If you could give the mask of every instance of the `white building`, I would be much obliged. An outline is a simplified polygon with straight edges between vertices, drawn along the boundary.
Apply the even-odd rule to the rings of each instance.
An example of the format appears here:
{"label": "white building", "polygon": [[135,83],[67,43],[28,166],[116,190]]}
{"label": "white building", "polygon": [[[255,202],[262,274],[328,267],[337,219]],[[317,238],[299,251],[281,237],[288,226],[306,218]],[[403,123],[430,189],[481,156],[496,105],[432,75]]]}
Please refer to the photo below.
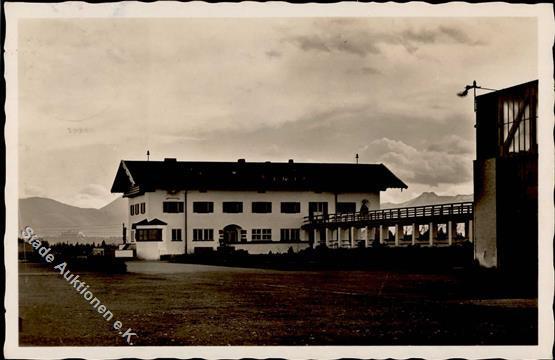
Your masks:
{"label": "white building", "polygon": [[137,257],[144,259],[159,259],[161,255],[174,255],[211,250],[224,246],[247,250],[250,254],[287,252],[291,248],[294,252],[311,246],[323,239],[314,239],[316,232],[300,230],[305,218],[314,214],[359,211],[364,204],[370,210],[379,208],[381,191],[391,188],[406,188],[405,184],[381,164],[294,163],[291,159],[288,163],[248,162],[242,159],[236,162],[179,162],[173,159],[162,161],[121,161],[111,191],[122,194],[129,199],[127,226],[129,235],[125,242],[135,244]]}

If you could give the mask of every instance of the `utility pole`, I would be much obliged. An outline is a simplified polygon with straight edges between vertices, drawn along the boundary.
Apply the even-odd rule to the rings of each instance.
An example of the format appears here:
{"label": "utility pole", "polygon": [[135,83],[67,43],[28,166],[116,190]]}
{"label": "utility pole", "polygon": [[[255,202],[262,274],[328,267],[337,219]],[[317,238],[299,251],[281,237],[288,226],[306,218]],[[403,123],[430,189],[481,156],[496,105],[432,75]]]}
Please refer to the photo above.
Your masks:
{"label": "utility pole", "polygon": [[147,161],[149,161],[149,159],[150,153],[148,149],[146,153],[147,157]]}
{"label": "utility pole", "polygon": [[360,163],[359,162],[359,154],[357,153],[355,157],[356,161],[356,164]]}

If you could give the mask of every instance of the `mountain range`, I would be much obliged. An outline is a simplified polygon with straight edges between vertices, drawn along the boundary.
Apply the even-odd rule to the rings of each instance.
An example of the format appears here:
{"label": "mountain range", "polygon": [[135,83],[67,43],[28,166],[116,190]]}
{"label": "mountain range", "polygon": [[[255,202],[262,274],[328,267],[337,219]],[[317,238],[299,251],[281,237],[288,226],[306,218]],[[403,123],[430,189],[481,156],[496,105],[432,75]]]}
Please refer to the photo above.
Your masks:
{"label": "mountain range", "polygon": [[382,209],[390,208],[405,207],[421,206],[426,205],[433,205],[450,203],[465,202],[473,202],[473,194],[463,195],[456,195],[452,196],[446,195],[438,195],[434,192],[424,192],[416,197],[412,199],[405,202],[399,203],[390,203],[388,202],[380,204]]}
{"label": "mountain range", "polygon": [[38,235],[46,237],[53,236],[57,236],[63,233],[69,237],[75,237],[78,233],[80,237],[101,237],[120,236],[122,232],[122,221],[126,219],[127,205],[127,199],[119,198],[99,209],[91,208],[82,208],[62,203],[52,199],[40,197],[31,197],[19,200],[19,227],[30,226]]}
{"label": "mountain range", "polygon": [[[101,237],[120,237],[122,232],[122,223],[127,217],[127,199],[119,198],[99,209],[91,208],[81,208],[62,203],[48,198],[36,197],[31,197],[19,200],[19,227],[22,228],[27,225],[31,226],[37,234],[46,237],[53,237],[70,240],[78,237],[80,242],[88,242],[84,239],[89,239]],[[382,203],[380,208],[408,207],[412,206],[431,205],[446,203],[472,201],[473,195],[440,196],[433,192],[425,192],[410,200],[402,203]]]}

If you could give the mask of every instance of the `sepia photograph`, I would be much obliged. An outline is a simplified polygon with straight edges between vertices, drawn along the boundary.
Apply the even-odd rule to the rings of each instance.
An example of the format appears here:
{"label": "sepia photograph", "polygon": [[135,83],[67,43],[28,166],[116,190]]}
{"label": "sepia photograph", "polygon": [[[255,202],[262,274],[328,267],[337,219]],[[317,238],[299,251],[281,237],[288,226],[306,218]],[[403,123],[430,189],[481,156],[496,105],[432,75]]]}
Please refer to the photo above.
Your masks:
{"label": "sepia photograph", "polygon": [[332,4],[240,3],[236,4],[119,2],[101,4],[73,3],[6,3],[5,75],[6,85],[6,231],[4,239],[6,278],[6,358],[198,357],[203,358],[408,358],[549,358],[553,350],[553,88],[553,16],[551,4]]}

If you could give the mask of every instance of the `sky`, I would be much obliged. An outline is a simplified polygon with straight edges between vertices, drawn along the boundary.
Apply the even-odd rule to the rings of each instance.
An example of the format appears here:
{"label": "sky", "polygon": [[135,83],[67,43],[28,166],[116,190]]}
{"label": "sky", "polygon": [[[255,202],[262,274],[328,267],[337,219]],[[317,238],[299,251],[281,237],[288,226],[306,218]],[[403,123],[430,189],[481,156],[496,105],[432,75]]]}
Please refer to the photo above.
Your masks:
{"label": "sky", "polygon": [[354,163],[357,152],[361,163],[383,163],[409,186],[407,190],[390,189],[382,194],[382,201],[403,202],[427,190],[443,195],[472,194],[472,161],[474,157],[474,117],[472,97],[460,98],[455,95],[474,80],[484,87],[498,89],[537,79],[537,24],[534,18],[238,18],[20,19],[18,47],[19,95],[19,197],[44,196],[76,206],[100,208],[121,195],[109,193],[120,160],[143,160],[148,149],[153,161],[175,156],[178,160],[259,161],[335,162]]}

